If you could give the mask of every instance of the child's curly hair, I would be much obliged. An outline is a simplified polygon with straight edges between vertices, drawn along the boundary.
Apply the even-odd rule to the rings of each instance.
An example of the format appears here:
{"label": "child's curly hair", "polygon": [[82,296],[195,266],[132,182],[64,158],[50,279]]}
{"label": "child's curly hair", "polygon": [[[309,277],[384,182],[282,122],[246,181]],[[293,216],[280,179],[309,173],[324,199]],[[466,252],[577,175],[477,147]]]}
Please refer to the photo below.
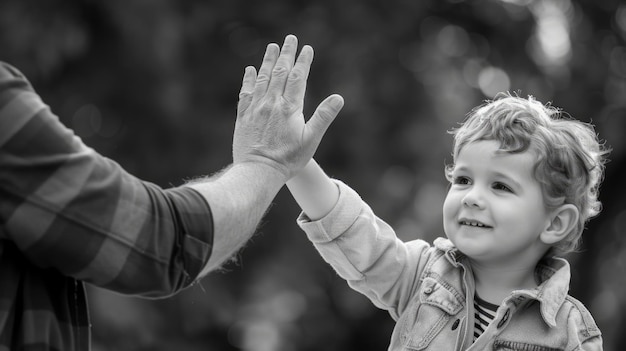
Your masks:
{"label": "child's curly hair", "polygon": [[[499,93],[495,99],[473,109],[468,115],[462,126],[449,132],[454,135],[453,160],[456,161],[460,151],[466,144],[481,140],[494,140],[500,143],[501,152],[518,153],[529,150],[538,156],[533,175],[542,187],[547,208],[556,208],[563,204],[573,204],[579,209],[579,219],[577,224],[569,234],[552,248],[548,254],[555,255],[563,255],[577,249],[586,222],[601,211],[601,204],[598,200],[599,186],[603,178],[604,166],[609,150],[599,141],[592,125],[571,118],[559,109],[548,104],[544,105],[530,96],[526,99],[506,93]],[[447,165],[446,174],[449,179],[453,165]]]}

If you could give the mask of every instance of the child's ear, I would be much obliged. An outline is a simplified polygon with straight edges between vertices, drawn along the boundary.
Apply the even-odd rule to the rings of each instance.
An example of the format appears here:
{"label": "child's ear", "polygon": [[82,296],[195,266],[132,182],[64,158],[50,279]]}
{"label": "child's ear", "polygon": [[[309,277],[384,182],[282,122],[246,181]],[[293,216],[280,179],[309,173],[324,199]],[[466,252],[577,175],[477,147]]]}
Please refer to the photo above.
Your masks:
{"label": "child's ear", "polygon": [[552,245],[564,239],[574,228],[578,222],[579,212],[575,205],[569,204],[564,204],[553,210],[549,224],[546,229],[542,232],[540,238],[543,243],[550,245]]}

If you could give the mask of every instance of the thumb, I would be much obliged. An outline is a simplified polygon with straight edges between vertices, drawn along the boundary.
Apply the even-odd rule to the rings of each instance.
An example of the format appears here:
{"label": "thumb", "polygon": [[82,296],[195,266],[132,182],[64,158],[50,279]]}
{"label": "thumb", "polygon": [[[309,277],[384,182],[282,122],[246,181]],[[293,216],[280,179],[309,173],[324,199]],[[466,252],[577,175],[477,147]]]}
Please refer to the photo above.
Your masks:
{"label": "thumb", "polygon": [[343,107],[344,103],[343,97],[337,94],[333,94],[320,103],[311,118],[306,124],[305,139],[308,142],[313,142],[316,146],[320,142],[325,132]]}

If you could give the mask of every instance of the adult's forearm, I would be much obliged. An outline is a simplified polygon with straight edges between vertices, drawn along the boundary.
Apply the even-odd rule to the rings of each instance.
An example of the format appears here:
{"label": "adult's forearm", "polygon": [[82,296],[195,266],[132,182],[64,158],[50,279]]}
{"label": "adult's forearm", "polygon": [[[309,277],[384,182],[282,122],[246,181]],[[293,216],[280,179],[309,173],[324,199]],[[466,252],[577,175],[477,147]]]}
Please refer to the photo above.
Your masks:
{"label": "adult's forearm", "polygon": [[281,172],[265,164],[249,162],[235,164],[226,169],[219,174],[201,181],[188,184],[202,194],[211,207],[214,224],[214,233],[213,248],[211,256],[200,276],[204,275],[217,268],[230,258],[250,239],[274,198],[286,180]]}

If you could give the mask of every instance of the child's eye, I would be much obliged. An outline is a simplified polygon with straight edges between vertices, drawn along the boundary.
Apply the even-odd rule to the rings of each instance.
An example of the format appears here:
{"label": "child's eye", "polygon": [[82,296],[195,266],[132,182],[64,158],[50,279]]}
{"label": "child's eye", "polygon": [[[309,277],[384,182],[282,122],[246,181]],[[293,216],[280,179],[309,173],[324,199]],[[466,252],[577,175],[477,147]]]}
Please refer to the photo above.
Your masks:
{"label": "child's eye", "polygon": [[457,176],[453,178],[453,184],[462,185],[467,185],[471,183],[470,179],[468,177],[462,176]]}
{"label": "child's eye", "polygon": [[513,193],[513,191],[510,187],[505,184],[500,182],[495,182],[497,183],[494,183],[493,187],[495,190],[499,190],[508,192]]}

